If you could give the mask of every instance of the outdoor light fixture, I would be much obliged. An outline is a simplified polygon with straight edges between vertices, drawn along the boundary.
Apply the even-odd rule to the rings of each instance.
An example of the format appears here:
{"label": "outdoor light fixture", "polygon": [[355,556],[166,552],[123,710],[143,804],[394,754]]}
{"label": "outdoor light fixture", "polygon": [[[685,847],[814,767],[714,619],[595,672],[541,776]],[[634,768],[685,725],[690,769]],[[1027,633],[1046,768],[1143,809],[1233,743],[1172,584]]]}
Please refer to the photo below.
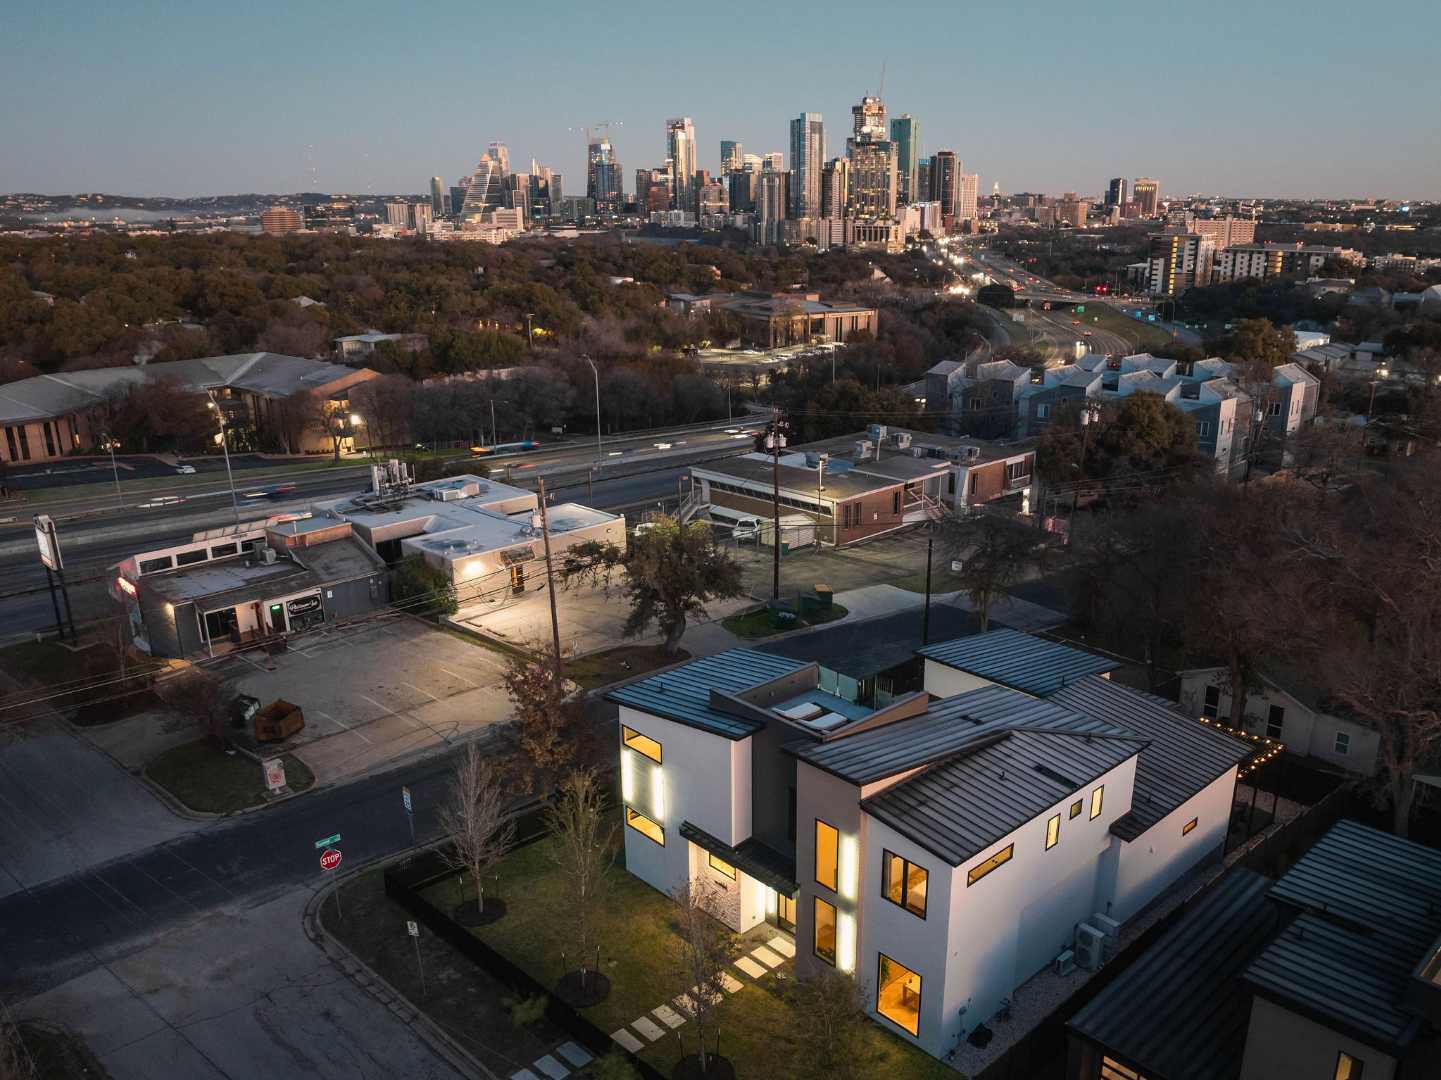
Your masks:
{"label": "outdoor light fixture", "polygon": [[778,895],[776,890],[768,886],[763,886],[765,893],[765,910],[768,915],[776,915],[778,908]]}
{"label": "outdoor light fixture", "polygon": [[652,769],[651,783],[652,789],[652,808],[658,821],[665,821],[664,780],[662,770],[658,765]]}
{"label": "outdoor light fixture", "polygon": [[621,752],[622,780],[622,787],[623,801],[627,804],[632,804],[634,800],[634,766],[632,754],[623,748]]}
{"label": "outdoor light fixture", "polygon": [[858,887],[858,842],[854,836],[845,835],[841,837],[839,849],[839,893],[846,899],[856,899]]}
{"label": "outdoor light fixture", "polygon": [[837,950],[836,963],[839,970],[845,973],[854,973],[856,958],[856,928],[854,916],[846,911],[838,915],[837,936]]}

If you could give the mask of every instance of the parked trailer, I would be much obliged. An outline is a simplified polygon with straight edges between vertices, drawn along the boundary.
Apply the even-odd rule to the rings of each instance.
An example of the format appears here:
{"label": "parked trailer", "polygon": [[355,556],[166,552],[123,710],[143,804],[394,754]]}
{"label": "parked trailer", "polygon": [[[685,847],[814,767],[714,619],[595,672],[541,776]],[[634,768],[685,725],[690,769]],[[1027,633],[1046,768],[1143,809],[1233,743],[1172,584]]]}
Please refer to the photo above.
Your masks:
{"label": "parked trailer", "polygon": [[[807,515],[782,515],[779,520],[782,546],[782,552],[815,545],[817,541],[815,521]],[[770,546],[774,543],[775,525],[773,518],[760,518],[759,538],[762,545]]]}

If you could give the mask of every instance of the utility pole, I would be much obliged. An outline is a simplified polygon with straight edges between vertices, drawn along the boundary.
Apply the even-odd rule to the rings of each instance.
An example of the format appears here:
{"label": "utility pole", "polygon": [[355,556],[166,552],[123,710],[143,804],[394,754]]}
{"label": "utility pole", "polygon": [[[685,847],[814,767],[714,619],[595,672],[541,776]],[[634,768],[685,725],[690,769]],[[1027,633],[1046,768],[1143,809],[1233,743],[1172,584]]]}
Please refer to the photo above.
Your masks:
{"label": "utility pole", "polygon": [[925,586],[925,602],[923,611],[922,646],[929,645],[929,627],[932,579],[932,563],[933,537],[927,537],[927,552]]}
{"label": "utility pole", "polygon": [[583,358],[592,368],[595,384],[596,426],[597,424],[596,439],[597,454],[599,458],[602,453],[602,437],[600,392],[598,376],[598,369],[594,362],[587,354],[583,354]]}
{"label": "utility pole", "polygon": [[773,407],[770,440],[773,459],[773,600],[780,600],[780,559],[781,545],[779,489],[779,453],[784,441],[779,429],[779,411]]}
{"label": "utility pole", "polygon": [[210,408],[216,412],[232,502],[232,510],[235,523],[238,529],[240,522],[237,496],[235,490],[228,449],[228,438],[226,432],[227,423],[223,411],[217,402],[212,391],[207,391]]}
{"label": "utility pole", "polygon": [[549,600],[554,652],[554,675],[555,683],[558,689],[562,680],[562,663],[561,648],[549,533],[544,478],[538,478],[538,496],[542,526],[547,588]]}

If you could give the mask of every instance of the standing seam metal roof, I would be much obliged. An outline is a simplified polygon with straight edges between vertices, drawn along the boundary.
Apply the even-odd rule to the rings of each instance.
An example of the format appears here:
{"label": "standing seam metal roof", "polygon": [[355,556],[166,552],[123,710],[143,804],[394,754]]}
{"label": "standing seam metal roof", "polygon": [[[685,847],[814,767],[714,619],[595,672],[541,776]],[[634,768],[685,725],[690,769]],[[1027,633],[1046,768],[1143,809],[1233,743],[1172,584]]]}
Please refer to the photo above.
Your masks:
{"label": "standing seam metal roof", "polygon": [[1253,754],[1252,746],[1175,711],[1167,701],[1096,676],[1088,676],[1057,691],[1048,701],[1146,738],[1149,743],[1138,761],[1131,811],[1112,826],[1112,832],[1128,842],[1135,839],[1205,787]]}
{"label": "standing seam metal roof", "polygon": [[[1018,828],[1142,750],[1143,740],[1057,731],[1014,730],[997,734],[994,741],[902,781],[861,803],[864,810],[957,868]],[[1068,783],[1038,770],[1037,765],[1067,778]]]}
{"label": "standing seam metal roof", "polygon": [[1028,693],[1047,696],[1081,676],[1109,672],[1121,666],[1119,662],[1069,646],[1010,629],[1002,629],[928,646],[919,650],[921,655],[937,662]]}
{"label": "standing seam metal roof", "polygon": [[808,666],[808,662],[774,656],[752,650],[736,649],[695,660],[669,671],[630,683],[608,693],[605,699],[737,741],[762,730],[763,725],[756,721],[716,710],[709,705],[711,689],[735,695]]}

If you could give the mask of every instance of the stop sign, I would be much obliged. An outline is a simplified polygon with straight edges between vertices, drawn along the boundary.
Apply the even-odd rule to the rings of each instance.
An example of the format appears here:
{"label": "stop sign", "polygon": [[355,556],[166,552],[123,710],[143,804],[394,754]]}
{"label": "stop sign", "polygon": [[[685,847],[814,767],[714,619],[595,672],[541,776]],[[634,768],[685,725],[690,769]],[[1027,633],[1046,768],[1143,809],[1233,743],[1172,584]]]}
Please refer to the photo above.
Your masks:
{"label": "stop sign", "polygon": [[340,865],[342,858],[342,854],[340,850],[331,848],[324,851],[320,858],[320,865],[322,870],[327,871],[333,870]]}

